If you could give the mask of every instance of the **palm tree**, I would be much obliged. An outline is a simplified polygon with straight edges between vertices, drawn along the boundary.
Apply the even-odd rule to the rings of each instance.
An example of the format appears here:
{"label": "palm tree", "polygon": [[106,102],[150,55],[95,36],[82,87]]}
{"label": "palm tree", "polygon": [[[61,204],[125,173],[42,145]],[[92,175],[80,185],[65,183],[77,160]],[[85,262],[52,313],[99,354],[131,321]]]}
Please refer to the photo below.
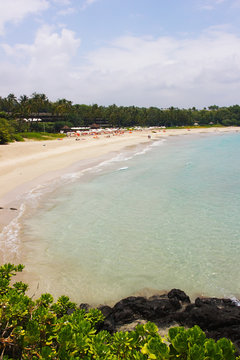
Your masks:
{"label": "palm tree", "polygon": [[16,112],[18,107],[18,103],[17,99],[15,95],[11,93],[11,94],[8,95],[5,99],[5,103],[6,111],[10,113],[14,113]]}
{"label": "palm tree", "polygon": [[30,100],[31,108],[31,112],[35,114],[36,114],[37,118],[41,112],[46,112],[48,109],[49,105],[49,101],[46,95],[45,94],[41,94],[34,92],[36,93],[33,93]]}
{"label": "palm tree", "polygon": [[29,98],[25,95],[21,95],[19,99],[19,112],[22,118],[23,117],[28,118],[30,116],[31,112],[31,107]]}
{"label": "palm tree", "polygon": [[71,110],[72,106],[72,102],[65,99],[59,99],[54,103],[53,110],[56,116],[64,116],[68,114]]}

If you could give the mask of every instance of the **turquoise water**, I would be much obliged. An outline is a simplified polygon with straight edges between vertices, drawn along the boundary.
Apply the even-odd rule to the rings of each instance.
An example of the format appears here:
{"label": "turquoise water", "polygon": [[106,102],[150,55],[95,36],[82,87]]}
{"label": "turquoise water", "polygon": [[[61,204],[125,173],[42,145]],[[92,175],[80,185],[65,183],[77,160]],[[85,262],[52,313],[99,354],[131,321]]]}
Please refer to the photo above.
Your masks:
{"label": "turquoise water", "polygon": [[200,294],[212,296],[240,296],[240,274],[239,270],[240,250],[240,133],[233,134],[170,137],[166,140],[161,140],[146,148],[127,149],[110,161],[102,163],[88,171],[71,174],[62,180],[62,185],[44,197],[32,214],[24,219],[22,233],[23,242],[22,251],[27,272],[31,273],[31,285],[41,291],[49,291],[57,295],[70,294],[72,299],[79,302],[84,301],[97,304],[111,302],[145,289],[168,290],[174,287],[184,290],[192,297]]}

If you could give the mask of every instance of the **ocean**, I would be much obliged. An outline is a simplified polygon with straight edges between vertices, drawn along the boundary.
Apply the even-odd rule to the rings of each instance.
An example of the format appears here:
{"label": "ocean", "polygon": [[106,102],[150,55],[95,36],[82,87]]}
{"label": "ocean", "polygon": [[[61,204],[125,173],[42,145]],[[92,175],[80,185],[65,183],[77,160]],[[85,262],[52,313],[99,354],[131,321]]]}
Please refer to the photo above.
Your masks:
{"label": "ocean", "polygon": [[26,266],[24,281],[30,282],[30,295],[50,291],[55,297],[66,294],[74,301],[95,304],[112,303],[124,297],[134,294],[146,294],[178,288],[183,290],[193,299],[199,295],[222,297],[240,297],[240,274],[239,270],[240,252],[240,133],[227,134],[210,134],[175,136],[157,140],[150,144],[126,148],[121,153],[113,154],[106,160],[82,170],[80,162],[79,168],[62,176],[54,183],[40,186],[29,193],[22,208],[22,214],[8,230],[10,236],[7,242],[8,251],[13,251],[17,259]]}

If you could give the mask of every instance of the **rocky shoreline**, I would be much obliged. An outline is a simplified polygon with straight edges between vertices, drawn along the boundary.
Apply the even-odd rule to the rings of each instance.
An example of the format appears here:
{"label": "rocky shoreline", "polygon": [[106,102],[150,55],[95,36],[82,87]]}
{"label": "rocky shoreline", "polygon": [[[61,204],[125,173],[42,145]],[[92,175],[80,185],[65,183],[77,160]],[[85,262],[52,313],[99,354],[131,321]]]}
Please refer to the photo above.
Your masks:
{"label": "rocky shoreline", "polygon": [[[190,327],[197,325],[205,332],[207,336],[217,340],[223,337],[230,339],[235,345],[239,353],[240,345],[240,307],[238,302],[230,299],[206,298],[197,298],[192,304],[189,297],[181,290],[177,289],[173,289],[165,295],[155,295],[149,298],[141,297],[128,297],[116,303],[113,307],[107,306],[100,306],[99,308],[106,317],[99,330],[106,330],[111,333],[121,330],[131,330],[139,323],[143,323],[149,321],[154,322],[159,328],[159,330],[167,333],[167,329],[173,326],[179,326]],[[89,304],[81,304],[79,307],[89,309]]]}

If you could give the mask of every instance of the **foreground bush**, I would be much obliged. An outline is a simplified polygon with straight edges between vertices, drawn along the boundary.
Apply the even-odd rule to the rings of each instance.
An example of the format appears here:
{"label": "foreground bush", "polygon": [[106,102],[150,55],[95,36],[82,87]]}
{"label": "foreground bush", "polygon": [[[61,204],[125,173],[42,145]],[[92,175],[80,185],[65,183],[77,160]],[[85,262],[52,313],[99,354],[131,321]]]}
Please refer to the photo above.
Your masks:
{"label": "foreground bush", "polygon": [[12,128],[7,120],[3,118],[0,118],[0,144],[6,144],[11,141],[12,141],[12,133],[14,132],[13,128]]}
{"label": "foreground bush", "polygon": [[12,277],[23,270],[24,266],[18,265],[6,264],[0,267],[0,360],[23,359],[23,360],[52,359],[68,360],[93,359],[101,360],[106,359],[114,360],[121,359],[134,359],[138,360],[153,359],[218,360],[229,360],[240,359],[235,357],[235,349],[230,340],[223,338],[216,342],[212,339],[207,339],[205,333],[197,326],[187,330],[182,327],[171,328],[167,337],[163,339],[159,336],[157,326],[150,322],[144,325],[138,325],[133,332],[118,332],[113,335],[104,330],[99,331],[99,326],[103,320],[103,316],[99,310],[93,308],[88,312],[77,308],[76,304],[72,303],[67,296],[62,296],[54,303],[51,294],[44,294],[38,299],[34,301],[25,294],[28,286],[20,281],[12,285],[10,283]]}

